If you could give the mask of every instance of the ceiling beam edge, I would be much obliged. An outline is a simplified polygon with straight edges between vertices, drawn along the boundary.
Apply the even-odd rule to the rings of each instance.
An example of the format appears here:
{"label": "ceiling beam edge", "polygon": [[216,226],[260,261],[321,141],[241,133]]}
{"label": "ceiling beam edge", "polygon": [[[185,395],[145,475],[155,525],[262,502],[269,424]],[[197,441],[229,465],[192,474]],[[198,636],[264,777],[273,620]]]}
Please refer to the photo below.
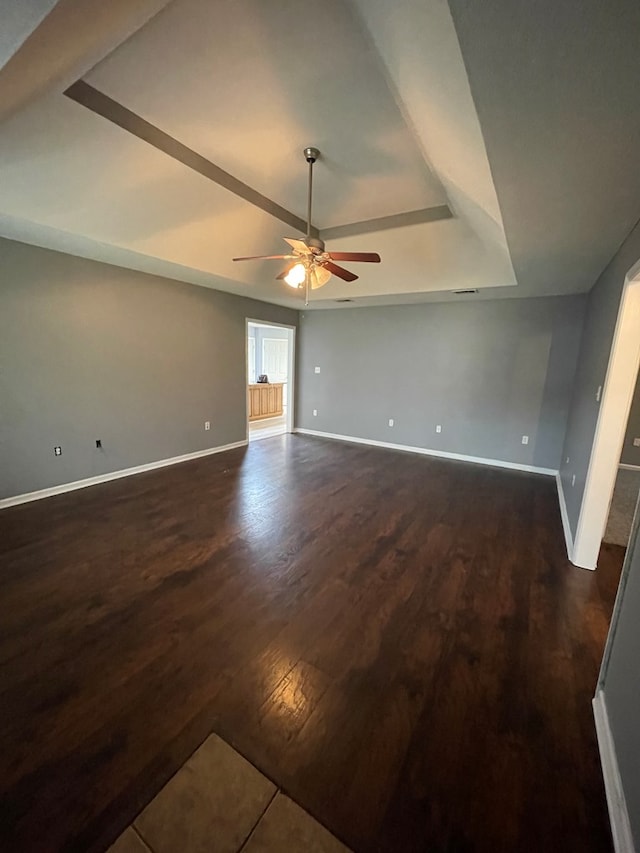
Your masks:
{"label": "ceiling beam edge", "polygon": [[322,229],[320,233],[323,240],[336,239],[404,227],[454,218],[450,209],[446,204],[432,207],[411,211],[378,218]]}

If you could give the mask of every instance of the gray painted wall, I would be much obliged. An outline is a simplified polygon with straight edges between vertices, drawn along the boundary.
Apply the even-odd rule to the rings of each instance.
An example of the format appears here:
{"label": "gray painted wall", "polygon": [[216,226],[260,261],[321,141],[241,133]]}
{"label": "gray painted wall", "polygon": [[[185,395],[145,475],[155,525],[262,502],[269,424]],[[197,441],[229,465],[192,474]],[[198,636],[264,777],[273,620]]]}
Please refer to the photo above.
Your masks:
{"label": "gray painted wall", "polygon": [[[245,317],[297,325],[297,311],[0,239],[0,498],[6,497],[245,439],[246,433]],[[53,446],[62,445],[62,457],[54,457]],[[204,420],[211,420],[211,431],[204,432]],[[103,451],[95,448],[97,438],[102,439]]]}
{"label": "gray painted wall", "polygon": [[640,448],[633,445],[634,438],[640,437],[640,372],[637,380],[623,447],[621,459],[621,463],[632,465],[640,466]]}
{"label": "gray painted wall", "polygon": [[[602,274],[589,295],[587,310],[565,442],[562,457],[561,476],[571,530],[575,537],[598,416],[599,404],[596,399],[598,387],[604,384],[625,276],[640,257],[640,222],[633,230]],[[576,481],[572,487],[572,478],[575,473]]]}
{"label": "gray painted wall", "polygon": [[[501,300],[307,312],[301,318],[297,426],[322,431],[555,469],[559,466],[583,319],[586,296]],[[521,445],[522,434],[529,435],[529,445]],[[442,434],[435,433],[436,424],[442,424]],[[388,418],[396,420],[393,428],[388,427]]]}
{"label": "gray painted wall", "polygon": [[640,656],[638,652],[640,644],[640,547],[638,519],[636,520],[627,553],[611,634],[607,646],[599,687],[604,691],[608,715],[636,850],[640,850],[640,739]]}

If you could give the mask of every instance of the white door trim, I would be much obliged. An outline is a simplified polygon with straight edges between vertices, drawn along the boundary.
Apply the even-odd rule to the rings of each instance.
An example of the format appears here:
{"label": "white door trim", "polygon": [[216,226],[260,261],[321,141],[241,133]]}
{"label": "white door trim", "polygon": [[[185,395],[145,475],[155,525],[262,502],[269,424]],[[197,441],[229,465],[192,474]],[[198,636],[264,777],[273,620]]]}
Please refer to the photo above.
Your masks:
{"label": "white door trim", "polygon": [[601,401],[574,544],[572,563],[581,568],[595,569],[608,515],[640,363],[640,261],[630,270],[625,279]]}
{"label": "white door trim", "polygon": [[246,390],[248,383],[248,349],[247,342],[248,338],[249,324],[256,325],[264,328],[273,327],[288,329],[292,332],[289,341],[288,364],[287,399],[286,432],[293,432],[294,426],[295,382],[296,382],[295,371],[296,335],[297,326],[251,318],[245,318],[245,375],[246,379],[245,391],[245,417],[247,442],[249,438],[249,424],[248,397]]}

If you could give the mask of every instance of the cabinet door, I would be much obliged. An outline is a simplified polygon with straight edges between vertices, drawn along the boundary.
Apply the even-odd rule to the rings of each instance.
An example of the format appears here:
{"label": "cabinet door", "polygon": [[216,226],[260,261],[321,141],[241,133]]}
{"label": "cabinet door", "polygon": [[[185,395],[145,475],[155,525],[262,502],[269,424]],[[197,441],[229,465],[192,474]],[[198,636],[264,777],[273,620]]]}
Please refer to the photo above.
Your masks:
{"label": "cabinet door", "polygon": [[260,411],[261,415],[268,415],[269,409],[269,385],[264,385],[260,390]]}
{"label": "cabinet door", "polygon": [[251,388],[250,391],[250,417],[259,417],[261,410],[261,406],[260,389]]}

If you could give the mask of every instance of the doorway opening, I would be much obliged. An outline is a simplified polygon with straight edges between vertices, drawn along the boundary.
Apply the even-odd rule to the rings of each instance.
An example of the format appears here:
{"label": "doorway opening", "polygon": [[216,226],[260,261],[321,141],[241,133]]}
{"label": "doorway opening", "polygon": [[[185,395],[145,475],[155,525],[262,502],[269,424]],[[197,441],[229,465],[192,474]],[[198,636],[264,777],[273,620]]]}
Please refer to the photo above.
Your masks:
{"label": "doorway opening", "polygon": [[571,561],[577,566],[595,569],[601,544],[604,536],[624,445],[640,363],[640,261],[627,274],[622,294],[590,460]]}
{"label": "doorway opening", "polygon": [[634,515],[640,493],[640,371],[637,378],[620,459],[604,537],[606,543],[628,547]]}
{"label": "doorway opening", "polygon": [[247,354],[247,437],[250,442],[293,431],[294,358],[295,346],[295,327],[267,323],[255,320],[247,320],[246,330]]}

